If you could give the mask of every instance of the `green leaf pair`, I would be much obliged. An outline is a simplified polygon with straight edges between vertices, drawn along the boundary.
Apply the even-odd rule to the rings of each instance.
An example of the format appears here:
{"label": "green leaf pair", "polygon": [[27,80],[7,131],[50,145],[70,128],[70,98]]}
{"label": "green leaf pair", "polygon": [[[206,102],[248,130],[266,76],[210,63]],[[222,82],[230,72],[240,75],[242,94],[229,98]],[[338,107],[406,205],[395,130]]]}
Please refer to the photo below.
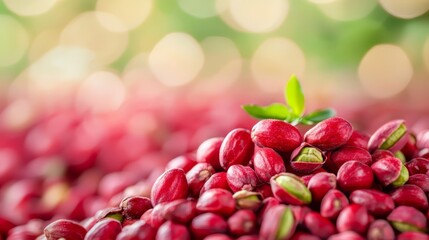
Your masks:
{"label": "green leaf pair", "polygon": [[310,125],[315,124],[328,118],[332,117],[336,114],[334,110],[329,108],[325,109],[317,110],[306,115],[304,115],[305,107],[305,99],[299,81],[295,75],[292,75],[286,85],[284,93],[285,97],[286,104],[278,103],[274,103],[270,105],[266,106],[252,105],[253,104],[241,106],[247,113],[253,117],[260,119],[274,119],[283,120],[290,123],[295,125],[301,123],[301,124]]}

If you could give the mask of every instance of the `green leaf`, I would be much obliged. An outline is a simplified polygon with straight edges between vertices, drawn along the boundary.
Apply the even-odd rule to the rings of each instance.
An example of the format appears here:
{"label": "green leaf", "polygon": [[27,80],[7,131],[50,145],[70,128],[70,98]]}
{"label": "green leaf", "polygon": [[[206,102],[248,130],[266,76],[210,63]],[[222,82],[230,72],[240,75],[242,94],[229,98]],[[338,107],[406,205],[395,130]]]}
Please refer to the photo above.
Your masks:
{"label": "green leaf", "polygon": [[308,125],[309,125],[320,122],[324,120],[332,117],[336,115],[336,111],[330,108],[328,108],[326,109],[317,110],[302,117],[301,122],[302,123]]}
{"label": "green leaf", "polygon": [[256,118],[261,119],[276,119],[289,121],[293,117],[292,114],[286,105],[279,103],[275,103],[267,106],[251,105],[243,105],[242,108],[250,115]]}
{"label": "green leaf", "polygon": [[285,91],[285,97],[286,101],[291,108],[293,113],[298,116],[300,116],[303,114],[305,106],[304,94],[303,93],[299,81],[295,75],[292,75],[290,79],[288,80]]}

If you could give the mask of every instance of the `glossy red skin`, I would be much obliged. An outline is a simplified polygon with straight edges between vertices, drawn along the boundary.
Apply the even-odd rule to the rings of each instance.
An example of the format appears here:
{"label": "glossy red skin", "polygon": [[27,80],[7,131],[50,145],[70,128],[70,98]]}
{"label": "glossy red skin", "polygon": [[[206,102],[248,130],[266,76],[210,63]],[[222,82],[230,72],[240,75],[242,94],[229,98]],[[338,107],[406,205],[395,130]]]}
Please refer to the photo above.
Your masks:
{"label": "glossy red skin", "polygon": [[351,203],[360,204],[366,207],[369,213],[375,216],[383,217],[390,213],[394,209],[395,205],[393,200],[390,195],[376,190],[370,189],[359,189],[361,190],[356,190],[351,193],[349,197]]}
{"label": "glossy red skin", "polygon": [[260,240],[259,236],[257,235],[249,235],[245,236],[242,236],[236,239],[239,240]]}
{"label": "glossy red skin", "polygon": [[[368,148],[369,152],[374,152],[375,150],[380,148],[380,147],[383,143],[401,124],[405,124],[405,120],[394,120],[386,123],[376,130],[370,138],[368,144]],[[408,130],[393,146],[388,149],[389,150],[393,152],[395,152],[401,150],[405,145],[408,140],[409,132],[408,134]]]}
{"label": "glossy red skin", "polygon": [[[267,211],[266,215],[266,219],[263,220],[261,226],[259,234],[260,239],[273,240],[278,239],[276,238],[279,228],[282,226],[279,226],[281,218],[282,218],[284,212],[287,210],[287,206],[280,204],[282,205],[278,205],[274,206]],[[282,239],[288,239],[293,236],[297,226],[295,219],[294,218],[290,232]]]}
{"label": "glossy red skin", "polygon": [[391,151],[382,149],[377,149],[371,154],[372,160],[373,164],[374,163],[381,159],[389,157],[395,157],[395,156]]}
{"label": "glossy red skin", "polygon": [[[275,181],[275,179],[279,176],[283,174],[289,174],[287,173],[281,173],[271,178],[270,183],[274,197],[284,203],[294,205],[302,205],[306,204],[304,202],[288,192]],[[301,182],[304,186],[304,182],[297,176],[292,174],[290,175],[295,176],[296,180]]]}
{"label": "glossy red skin", "polygon": [[259,224],[261,224],[266,213],[269,209],[280,204],[280,201],[273,197],[267,197],[269,198],[265,198],[262,203],[262,207],[260,209],[258,213],[258,220]]}
{"label": "glossy red skin", "polygon": [[191,223],[191,231],[195,238],[198,239],[203,239],[203,238],[212,234],[221,233],[226,233],[228,228],[228,226],[225,220],[219,215],[211,213],[204,213],[194,218]]}
{"label": "glossy red skin", "polygon": [[428,200],[426,195],[423,190],[419,187],[414,185],[408,184],[406,184],[392,191],[390,194],[396,206],[411,206],[416,208],[422,211],[426,211],[428,208]]}
{"label": "glossy red skin", "polygon": [[328,238],[328,240],[365,240],[364,238],[357,233],[352,231],[346,231],[344,232],[338,233],[333,235]]}
{"label": "glossy red skin", "polygon": [[158,177],[153,186],[151,192],[151,197],[152,205],[154,206],[159,203],[168,202],[173,200],[186,198],[188,194],[188,184],[185,173],[182,169],[173,169],[165,172],[159,177]]}
{"label": "glossy red skin", "polygon": [[214,137],[216,138],[211,138],[206,140],[200,144],[197,150],[196,155],[196,160],[199,162],[203,162],[211,164],[216,170],[221,170],[222,168],[220,164],[219,155],[221,146],[224,139],[225,138],[219,137]]}
{"label": "glossy red skin", "polygon": [[418,232],[403,232],[397,236],[397,240],[408,240],[412,239],[425,240],[429,240],[429,235],[424,233]]}
{"label": "glossy red skin", "polygon": [[235,210],[236,205],[232,193],[226,190],[222,189],[210,189],[202,194],[199,198],[196,207],[197,210],[201,212],[209,212],[217,214],[224,216],[230,216]]}
{"label": "glossy red skin", "polygon": [[317,212],[311,212],[307,214],[306,214],[304,222],[306,227],[312,234],[324,239],[325,239],[332,235],[336,233],[336,229],[334,224],[328,219],[322,216]]}
{"label": "glossy red skin", "polygon": [[373,172],[379,183],[383,186],[387,186],[394,182],[400,175],[401,170],[402,166],[402,162],[397,158],[393,157],[387,157],[379,160],[375,162],[371,165],[371,168]]}
{"label": "glossy red skin", "polygon": [[263,184],[259,186],[254,190],[257,192],[261,194],[263,198],[264,199],[269,197],[273,197],[273,195],[270,184]]}
{"label": "glossy red skin", "polygon": [[410,175],[419,174],[425,174],[429,173],[429,160],[425,158],[415,158],[405,164],[408,170]]}
{"label": "glossy red skin", "polygon": [[191,238],[188,230],[185,226],[171,221],[167,221],[160,226],[157,232],[156,237],[157,240],[190,240]]}
{"label": "glossy red skin", "polygon": [[245,209],[241,209],[243,210],[239,210],[229,217],[227,221],[228,225],[229,232],[234,235],[236,236],[249,235],[255,233],[256,233],[257,227],[257,218],[253,211],[251,210]]}
{"label": "glossy red skin", "polygon": [[420,132],[416,135],[416,148],[419,149],[429,148],[429,130],[425,130]]}
{"label": "glossy red skin", "polygon": [[[326,161],[327,158],[323,152],[315,147],[309,144],[304,142],[297,148],[291,153],[290,161],[290,165],[292,169],[299,173],[311,173],[321,168]],[[313,162],[315,163],[309,162],[300,162],[296,160],[301,151],[301,150],[306,147],[310,147],[315,148],[320,151],[321,155],[322,155],[323,161],[321,162]]]}
{"label": "glossy red skin", "polygon": [[[164,216],[164,210],[165,206],[170,202],[166,203],[161,203],[155,206],[151,212],[148,223],[151,224],[152,227],[156,229],[158,229],[166,220]],[[141,216],[143,217],[146,213]],[[142,221],[142,218],[141,219]]]}
{"label": "glossy red skin", "polygon": [[269,182],[270,178],[275,175],[282,172],[286,171],[283,159],[277,152],[270,148],[258,148],[255,152],[253,158],[253,167],[257,176],[261,182]]}
{"label": "glossy red skin", "polygon": [[253,153],[254,147],[250,134],[250,130],[238,128],[233,130],[227,134],[222,143],[220,148],[219,157],[220,165],[223,169],[228,170],[230,166],[237,164],[243,165],[247,165],[249,162]]}
{"label": "glossy red skin", "polygon": [[361,234],[365,234],[369,224],[369,218],[368,213],[365,207],[357,204],[351,204],[344,208],[340,213],[337,219],[336,225],[339,232],[354,231]]}
{"label": "glossy red skin", "polygon": [[298,129],[290,124],[284,121],[279,120],[265,119],[267,120],[262,120],[253,126],[251,133],[251,138],[255,144],[261,147],[268,147],[280,152],[290,152],[301,144],[302,140],[302,137]]}
{"label": "glossy red skin", "polygon": [[370,224],[367,235],[367,240],[394,240],[395,238],[395,233],[389,222],[383,219],[379,219],[374,221]]}
{"label": "glossy red skin", "polygon": [[371,188],[374,181],[372,168],[360,162],[356,161],[348,161],[341,166],[338,172],[337,177],[337,183],[339,187],[343,190],[347,192],[351,192],[358,189],[364,189]]}
{"label": "glossy red skin", "polygon": [[196,207],[196,202],[192,200],[184,199],[180,199],[165,204],[164,208],[162,213],[164,218],[167,220],[171,220],[178,223],[187,224],[196,216],[198,215],[198,211]]}
{"label": "glossy red skin", "polygon": [[415,157],[417,157],[418,149],[417,145],[417,141],[416,137],[412,134],[410,134],[408,138],[408,140],[404,146],[401,150],[401,151],[407,159],[411,159]]}
{"label": "glossy red skin", "polygon": [[259,180],[255,172],[251,167],[239,165],[233,165],[228,169],[227,174],[227,181],[229,185],[229,186],[233,192],[236,192],[240,190],[245,190],[252,191],[259,184]]}
{"label": "glossy red skin", "polygon": [[121,231],[122,230],[121,223],[115,219],[107,218],[100,221],[93,226],[87,233],[84,239],[87,240],[114,240]]}
{"label": "glossy red skin", "polygon": [[421,188],[425,193],[429,193],[429,175],[423,174],[415,174],[410,176],[407,182],[407,184],[410,184],[415,185]]}
{"label": "glossy red skin", "polygon": [[335,189],[337,184],[336,177],[334,174],[325,172],[321,172],[314,175],[309,181],[307,186],[310,191],[312,194],[312,201],[315,201],[320,202],[328,191],[332,189]]}
{"label": "glossy red skin", "polygon": [[69,220],[63,219],[52,222],[47,226],[46,226],[44,230],[45,237],[49,240],[55,240],[61,238],[63,238],[71,240],[83,240],[87,232],[87,230],[82,226],[76,222]]}
{"label": "glossy red skin", "polygon": [[186,176],[187,182],[189,186],[189,193],[194,197],[198,197],[202,188],[205,183],[215,172],[214,168],[209,164],[207,163],[198,163],[190,170],[186,173]]}
{"label": "glossy red skin", "polygon": [[306,206],[300,206],[292,205],[288,206],[290,207],[294,215],[297,226],[304,225],[304,222],[306,215],[312,211],[311,208],[310,208]]}
{"label": "glossy red skin", "polygon": [[321,238],[317,236],[307,233],[303,232],[295,232],[295,233],[290,240],[321,240]]}
{"label": "glossy red skin", "polygon": [[366,150],[367,150],[368,144],[368,143],[370,136],[362,132],[355,130],[354,130],[351,136],[344,146],[350,146],[362,148]]}
{"label": "glossy red skin", "polygon": [[213,234],[211,235],[210,235],[204,238],[204,240],[232,240],[234,239],[225,234]]}
{"label": "glossy red skin", "polygon": [[16,225],[7,219],[3,217],[0,216],[0,235],[6,235],[10,229],[14,228]]}
{"label": "glossy red skin", "polygon": [[328,218],[333,219],[337,218],[337,217],[342,210],[349,205],[349,202],[345,194],[340,191],[336,189],[331,189],[333,190],[328,191],[324,197],[321,202],[320,212],[322,216]]}
{"label": "glossy red skin", "polygon": [[362,148],[349,146],[344,146],[332,152],[331,153],[328,162],[329,162],[329,166],[332,170],[336,172],[344,163],[351,160],[355,160],[363,163],[369,166],[370,166],[372,162],[372,158],[370,153],[366,150]]}
{"label": "glossy red skin", "polygon": [[168,162],[165,168],[166,171],[172,169],[181,169],[186,173],[196,165],[197,163],[193,157],[189,155],[182,155],[173,159]]}
{"label": "glossy red skin", "polygon": [[147,210],[141,217],[140,220],[142,220],[146,222],[151,223],[151,221],[153,209],[151,209]]}
{"label": "glossy red skin", "polygon": [[320,149],[325,151],[334,149],[340,147],[345,144],[350,138],[353,132],[352,126],[349,122],[342,118],[338,117],[332,117],[317,124],[312,128],[305,133],[304,137],[304,141]]}
{"label": "glossy red skin", "polygon": [[200,195],[201,195],[206,191],[210,189],[217,188],[221,188],[226,190],[231,191],[231,190],[227,181],[227,176],[226,172],[216,172],[218,173],[214,173],[204,184],[200,191]]}
{"label": "glossy red skin", "polygon": [[145,197],[135,196],[130,196],[132,197],[127,197],[122,200],[119,206],[122,208],[124,217],[128,219],[139,219],[143,213],[152,208],[151,200],[149,198]]}
{"label": "glossy red skin", "polygon": [[427,224],[427,220],[425,215],[414,207],[406,206],[400,206],[396,208],[387,216],[387,220],[393,222],[400,222],[408,224],[416,227],[422,229],[426,229]]}
{"label": "glossy red skin", "polygon": [[125,227],[124,226],[122,230],[118,235],[116,239],[119,240],[150,240],[155,239],[156,235],[156,229],[155,229],[147,223],[143,221],[138,221],[130,225]]}

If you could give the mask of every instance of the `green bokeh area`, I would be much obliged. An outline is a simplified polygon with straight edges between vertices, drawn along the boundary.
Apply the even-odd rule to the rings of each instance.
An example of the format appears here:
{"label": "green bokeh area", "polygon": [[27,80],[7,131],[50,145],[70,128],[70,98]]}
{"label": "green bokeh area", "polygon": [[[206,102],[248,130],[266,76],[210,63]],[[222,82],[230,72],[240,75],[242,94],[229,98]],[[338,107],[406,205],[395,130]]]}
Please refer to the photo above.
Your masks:
{"label": "green bokeh area", "polygon": [[[401,19],[391,15],[377,5],[369,15],[361,19],[352,21],[339,21],[331,19],[325,16],[316,5],[308,1],[296,0],[289,0],[289,13],[282,25],[273,32],[265,33],[254,33],[244,32],[233,28],[227,24],[218,16],[207,18],[198,18],[190,15],[183,11],[175,0],[155,0],[152,13],[144,23],[129,33],[130,38],[127,50],[114,62],[109,66],[116,70],[121,71],[135,54],[142,50],[142,45],[149,49],[154,46],[142,44],[148,36],[159,39],[171,32],[186,32],[199,41],[211,36],[223,36],[233,40],[243,57],[249,59],[261,43],[269,37],[286,37],[291,39],[299,45],[308,58],[317,60],[322,68],[328,70],[335,70],[356,69],[363,56],[372,46],[382,43],[398,44],[406,50],[416,67],[422,67],[422,47],[429,34],[429,13],[412,19]],[[55,8],[43,15],[32,17],[26,17],[18,16],[7,9],[2,1],[0,1],[0,14],[10,15],[22,23],[29,33],[31,39],[39,32],[50,27],[63,27],[74,17],[83,12],[95,10],[96,0],[75,0],[60,4],[68,4],[69,15],[58,21],[51,18]],[[16,65],[0,68],[0,75],[16,75],[24,69],[29,64],[25,56]]]}

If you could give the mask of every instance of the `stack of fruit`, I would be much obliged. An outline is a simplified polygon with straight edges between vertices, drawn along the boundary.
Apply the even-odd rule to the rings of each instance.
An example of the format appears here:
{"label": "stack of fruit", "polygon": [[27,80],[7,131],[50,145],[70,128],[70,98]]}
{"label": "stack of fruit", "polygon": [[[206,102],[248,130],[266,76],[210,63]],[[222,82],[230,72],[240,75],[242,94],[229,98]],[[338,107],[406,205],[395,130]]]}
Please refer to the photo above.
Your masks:
{"label": "stack of fruit", "polygon": [[[138,239],[312,239],[429,239],[427,234],[429,179],[429,131],[413,135],[403,120],[395,120],[386,123],[370,136],[354,129],[346,119],[333,116],[334,112],[328,108],[304,115],[304,99],[298,81],[294,77],[289,80],[286,90],[287,105],[278,103],[263,107],[255,105],[247,105],[243,108],[254,117],[263,118],[250,129],[236,127],[223,137],[210,138],[202,142],[194,152],[177,157],[168,163],[164,172],[152,181],[137,184],[129,183],[127,189],[110,200],[109,207],[105,207],[80,222],[60,218],[45,227],[43,223],[35,221],[10,229],[8,239]],[[315,125],[303,134],[294,124]],[[8,226],[5,220],[0,226]]]}

